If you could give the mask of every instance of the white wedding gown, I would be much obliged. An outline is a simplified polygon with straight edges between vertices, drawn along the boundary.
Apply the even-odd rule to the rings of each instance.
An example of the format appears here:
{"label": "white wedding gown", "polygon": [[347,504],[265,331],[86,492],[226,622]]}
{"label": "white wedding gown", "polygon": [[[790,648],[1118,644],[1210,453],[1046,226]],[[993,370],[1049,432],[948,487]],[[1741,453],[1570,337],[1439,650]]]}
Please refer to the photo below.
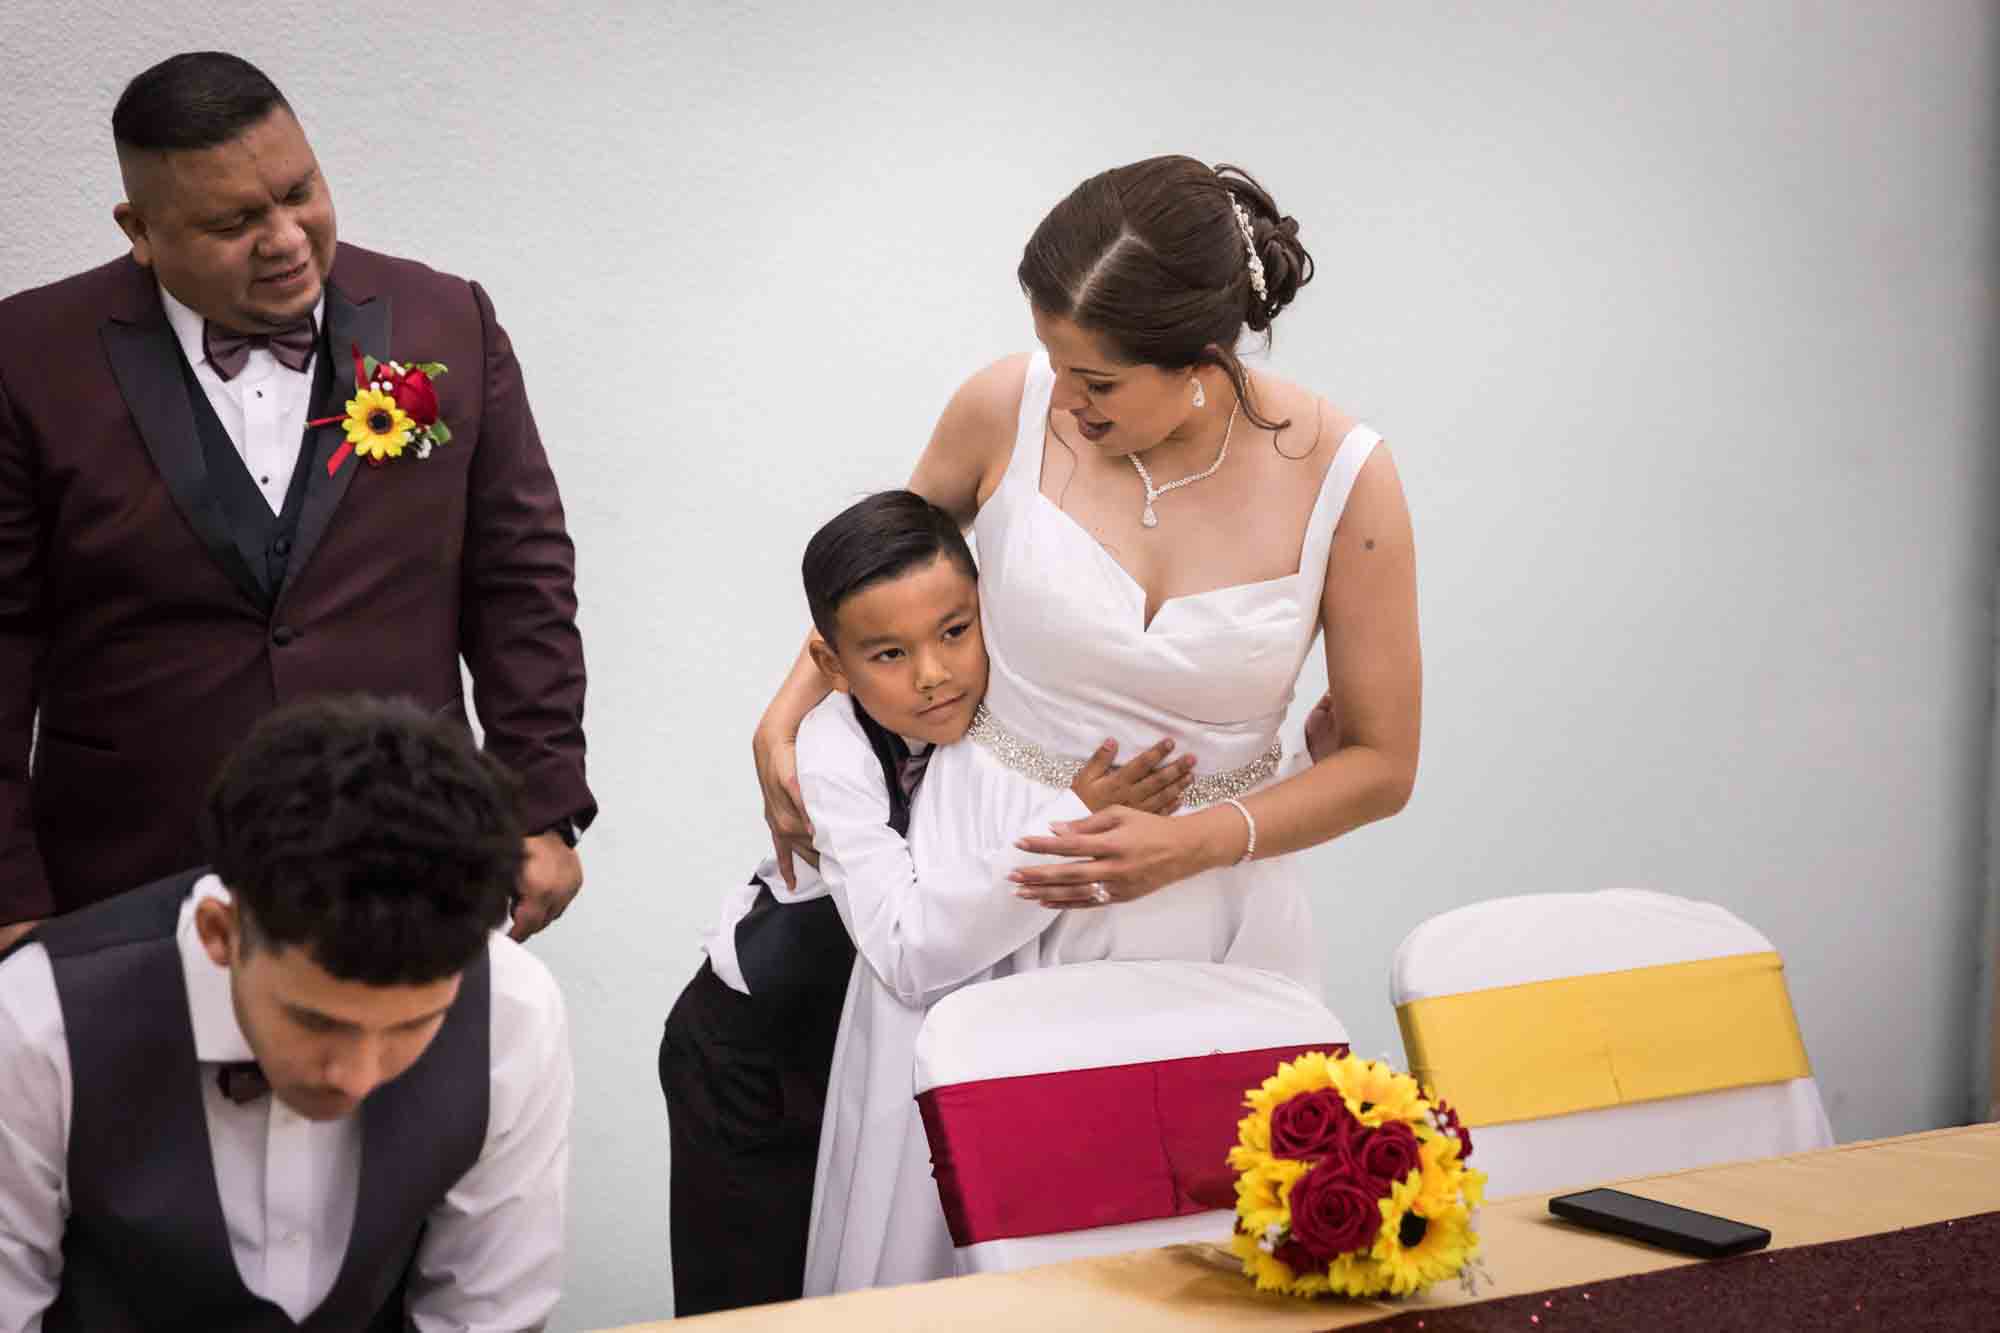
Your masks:
{"label": "white wedding gown", "polygon": [[[1380,437],[1359,425],[1344,439],[1326,473],[1303,542],[1300,569],[1284,577],[1169,599],[1146,626],[1144,591],[1099,543],[1039,491],[1045,424],[1054,379],[1044,354],[1029,365],[1014,452],[1002,483],[975,518],[984,634],[992,665],[986,707],[1001,729],[1052,757],[1081,759],[1109,736],[1129,755],[1165,736],[1202,760],[1197,779],[1267,762],[1318,625],[1329,547],[1353,480]],[[912,1055],[928,1005],[950,985],[904,1004],[868,963],[866,943],[849,984],[823,1119],[804,1289],[807,1296],[949,1276],[952,1252],[912,1091]],[[1202,873],[1130,903],[1102,909],[1041,912],[1015,939],[994,939],[991,965],[956,984],[1041,967],[1106,959],[1172,959],[1231,963],[1281,973],[1318,992],[1317,945],[1304,886],[1289,858],[1273,858]],[[1051,789],[1004,763],[994,748],[969,738],[934,755],[916,796],[909,833],[918,881],[1016,834]]]}

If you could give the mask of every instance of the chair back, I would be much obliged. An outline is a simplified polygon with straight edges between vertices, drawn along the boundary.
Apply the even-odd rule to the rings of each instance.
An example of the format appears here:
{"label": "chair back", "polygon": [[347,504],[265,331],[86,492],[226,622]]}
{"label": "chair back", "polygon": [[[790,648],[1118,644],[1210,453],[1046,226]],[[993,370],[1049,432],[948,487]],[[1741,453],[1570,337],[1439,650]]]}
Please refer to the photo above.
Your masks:
{"label": "chair back", "polygon": [[1345,1047],[1346,1030],[1315,996],[1289,978],[1241,966],[1173,961],[1105,961],[1035,970],[967,987],[936,1003],[927,1017],[915,1050],[916,1090],[960,1272],[998,1271],[1191,1240],[1226,1241],[1233,1225],[1234,1177],[1225,1160],[1244,1112],[1244,1093],[1274,1073],[1280,1061],[1309,1050]]}
{"label": "chair back", "polygon": [[1720,906],[1643,890],[1615,889],[1591,893],[1530,895],[1490,900],[1440,914],[1406,936],[1393,961],[1391,990],[1412,1072],[1457,1109],[1474,1136],[1474,1164],[1489,1173],[1489,1195],[1562,1190],[1627,1177],[1831,1146],[1833,1138],[1784,983],[1781,959],[1767,938]]}

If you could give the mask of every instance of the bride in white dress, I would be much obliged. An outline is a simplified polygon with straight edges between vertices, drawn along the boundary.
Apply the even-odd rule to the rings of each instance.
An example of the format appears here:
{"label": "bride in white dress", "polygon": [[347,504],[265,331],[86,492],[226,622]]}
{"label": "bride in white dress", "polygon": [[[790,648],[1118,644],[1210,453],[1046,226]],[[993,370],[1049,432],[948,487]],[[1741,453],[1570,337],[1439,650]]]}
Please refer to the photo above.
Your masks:
{"label": "bride in white dress", "polygon": [[[1108,958],[1220,960],[1285,973],[1317,989],[1319,948],[1303,882],[1283,856],[1400,810],[1416,774],[1421,679],[1410,520],[1393,464],[1374,433],[1302,388],[1244,368],[1234,352],[1244,326],[1262,333],[1312,273],[1295,225],[1247,175],[1164,157],[1093,176],[1052,211],[1029,240],[1020,269],[1042,351],[982,370],[953,396],[910,485],[975,528],[990,671],[986,723],[935,759],[912,813],[911,846],[919,867],[1006,823],[1034,789],[1111,737],[1126,754],[1165,736],[1198,761],[1187,807],[1172,817],[1111,808],[1026,845],[1058,859],[1016,870],[1017,892],[1059,911],[1034,939],[992,959],[999,972]],[[808,1294],[947,1274],[950,1255],[920,1139],[880,1130],[911,1107],[908,1044],[922,1009],[903,1007],[867,966],[857,966],[829,1093],[806,1287]],[[804,657],[760,725],[756,748],[775,840],[791,846],[805,830],[789,749],[799,721],[826,689]],[[1314,637],[1325,632],[1329,682],[1321,757],[1290,777],[1277,774],[1276,738]]]}

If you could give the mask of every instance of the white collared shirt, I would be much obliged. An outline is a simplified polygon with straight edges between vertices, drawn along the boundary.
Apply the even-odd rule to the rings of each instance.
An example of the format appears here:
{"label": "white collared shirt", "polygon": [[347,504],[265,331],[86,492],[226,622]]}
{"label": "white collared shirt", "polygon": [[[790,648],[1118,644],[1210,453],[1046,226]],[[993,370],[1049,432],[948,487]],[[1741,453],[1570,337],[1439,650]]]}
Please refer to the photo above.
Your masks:
{"label": "white collared shirt", "polygon": [[[994,964],[994,941],[1032,935],[1056,919],[1047,907],[1018,897],[1007,875],[1017,868],[1050,860],[1014,848],[1013,836],[1048,833],[1051,822],[1087,818],[1090,809],[1067,788],[1049,790],[1008,838],[996,845],[933,849],[930,874],[920,879],[909,841],[887,824],[890,800],[882,767],[845,694],[833,693],[802,720],[797,742],[797,770],[820,863],[816,873],[795,858],[799,889],[788,893],[769,859],[758,868],[758,877],[782,903],[830,895],[861,957],[905,1004],[916,1005]],[[755,882],[727,895],[721,925],[706,941],[711,969],[731,988],[748,994],[734,950],[734,928],[756,897]],[[920,788],[912,800],[929,799]]]}
{"label": "white collared shirt", "polygon": [[[889,803],[880,760],[856,720],[852,728],[832,732],[833,744],[811,750],[811,763],[837,769],[848,779],[824,810],[814,809],[815,829],[824,821],[843,830],[838,840],[842,853],[851,844],[844,830],[854,828],[863,846],[884,837],[894,846],[906,846],[888,825]],[[774,857],[765,857],[748,882],[725,893],[719,925],[704,937],[703,947],[716,978],[738,993],[750,994],[736,951],[735,930],[754,905],[761,889],[768,889],[780,904],[796,904],[827,896],[831,887],[818,866],[793,856],[795,887],[787,888]],[[854,718],[850,697],[837,691],[818,707],[842,708],[847,719]],[[930,742],[899,737],[912,756],[928,756]],[[832,874],[845,877],[835,852]],[[905,781],[905,798],[913,798],[915,784]],[[828,854],[815,850],[823,867]],[[846,793],[859,790],[857,799],[845,799]],[[801,753],[801,770],[807,758]]]}
{"label": "white collared shirt", "polygon": [[[303,442],[304,427],[310,408],[313,362],[310,358],[301,371],[290,370],[264,347],[252,348],[242,371],[225,382],[206,358],[203,335],[205,319],[169,293],[162,284],[159,289],[168,320],[186,358],[221,423],[274,514],[281,512]],[[323,328],[325,301],[323,292],[312,313],[316,329]]]}
{"label": "white collared shirt", "polygon": [[[510,1333],[542,1326],[560,1294],[573,1080],[563,1000],[550,974],[533,955],[497,933],[491,943],[491,1079],[487,1133],[480,1157],[427,1219],[409,1290],[409,1316],[419,1333]],[[254,1058],[235,1018],[227,971],[210,960],[193,927],[194,906],[202,897],[228,897],[217,877],[203,877],[181,910],[177,939],[184,973],[217,1188],[235,1261],[246,1288],[301,1321],[326,1298],[338,1275],[354,1220],[362,1147],[360,1115],[329,1122],[306,1121],[269,1096],[238,1106],[221,1093],[213,1065]],[[0,1333],[39,1333],[43,1312],[60,1291],[63,1234],[69,1209],[67,1161],[73,1083],[60,1005],[46,949],[31,942],[0,965]]]}

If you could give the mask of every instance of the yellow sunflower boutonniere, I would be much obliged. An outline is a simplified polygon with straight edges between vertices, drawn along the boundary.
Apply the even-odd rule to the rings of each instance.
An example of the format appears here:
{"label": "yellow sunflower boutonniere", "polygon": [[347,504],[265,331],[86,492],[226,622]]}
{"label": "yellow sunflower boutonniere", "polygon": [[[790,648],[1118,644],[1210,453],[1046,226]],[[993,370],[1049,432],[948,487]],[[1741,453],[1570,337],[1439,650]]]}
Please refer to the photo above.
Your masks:
{"label": "yellow sunflower boutonniere", "polygon": [[1329,1292],[1351,1296],[1407,1295],[1445,1277],[1473,1278],[1479,1241],[1471,1219],[1483,1192],[1484,1174],[1465,1166],[1472,1141],[1454,1112],[1408,1076],[1381,1062],[1356,1059],[1344,1050],[1302,1054],[1245,1096],[1249,1115],[1239,1122],[1239,1140],[1228,1157],[1238,1175],[1237,1227],[1230,1246],[1260,1289],[1310,1296]]}
{"label": "yellow sunflower boutonniere", "polygon": [[358,455],[372,466],[379,466],[411,449],[418,460],[428,459],[435,448],[451,441],[451,431],[441,419],[434,380],[449,369],[442,363],[381,361],[363,354],[354,347],[356,392],[342,416],[321,418],[307,423],[311,427],[340,424],[346,437],[326,463],[329,476],[336,474],[350,455]]}

